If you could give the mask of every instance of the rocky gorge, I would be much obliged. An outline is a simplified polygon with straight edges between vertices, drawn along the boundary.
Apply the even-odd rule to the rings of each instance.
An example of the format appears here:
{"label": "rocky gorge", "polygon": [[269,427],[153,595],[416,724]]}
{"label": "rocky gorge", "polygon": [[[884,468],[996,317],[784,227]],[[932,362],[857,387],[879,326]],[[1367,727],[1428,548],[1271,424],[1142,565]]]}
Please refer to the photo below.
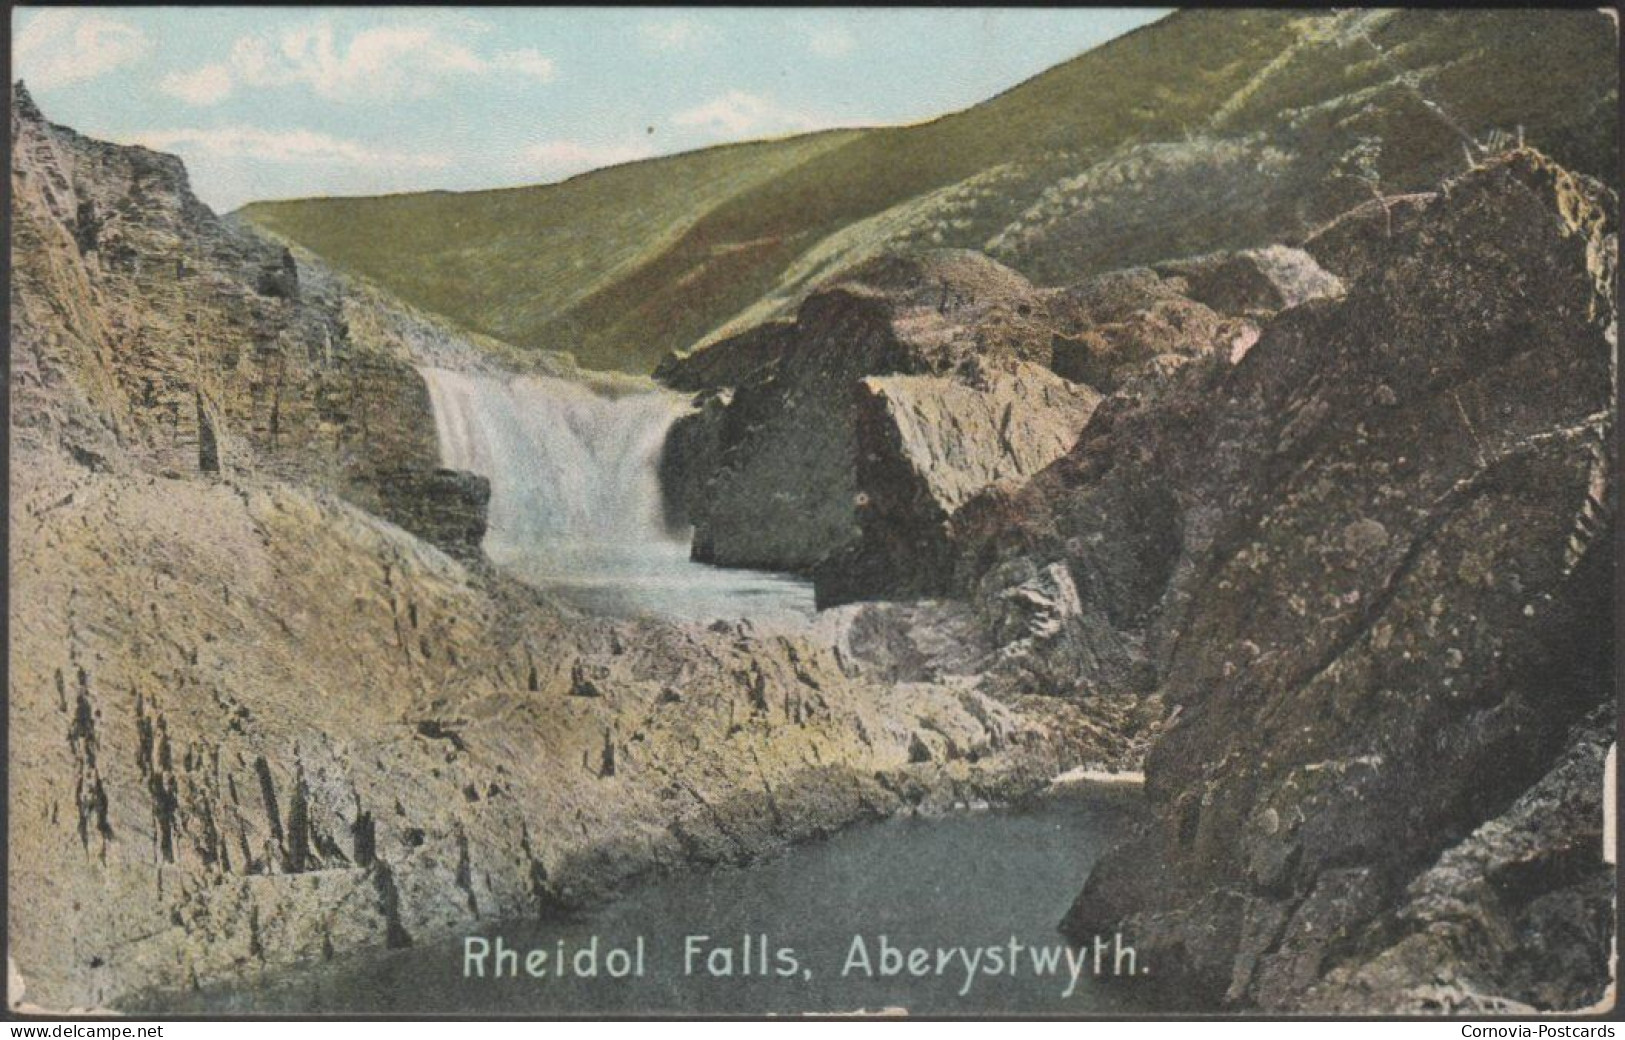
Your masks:
{"label": "rocky gorge", "polygon": [[438,469],[428,392],[413,365],[517,368],[576,378],[566,358],[512,358],[205,210],[172,157],[94,142],[45,121],[19,84],[12,107],[14,228],[9,880],[14,1005],[51,1009],[115,1007],[139,994],[182,989],[359,949],[392,947],[456,934],[471,922],[512,919],[583,904],[651,872],[748,859],[864,817],[1015,796],[1078,764],[1129,764],[1130,740],[1084,724],[1081,705],[1001,702],[962,679],[891,681],[821,637],[754,635],[748,622],[707,626],[586,617],[494,571],[478,552],[488,489],[481,478]]}
{"label": "rocky gorge", "polygon": [[[1616,203],[1609,191],[1529,153],[1514,153],[1447,183],[1340,301],[1322,300],[1281,315],[1228,372],[1194,374],[1159,406],[1127,408],[1080,441],[1075,467],[1024,493],[1039,549],[1094,578],[1090,537],[1144,491],[1141,477],[1121,472],[1124,442],[1158,472],[1172,550],[1100,577],[1152,595],[1139,619],[1085,610],[1087,631],[1135,634],[1175,715],[1153,748],[1145,771],[1158,823],[1098,868],[1067,923],[1076,930],[1104,917],[1127,920],[1216,995],[1269,1007],[1492,1009],[1498,1001],[1580,1007],[1604,999],[1610,922],[1597,772],[1551,796],[1591,805],[1567,839],[1549,844],[1499,817],[1549,771],[1575,756],[1598,763],[1596,724],[1608,725],[1613,701],[1612,409]],[[1482,946],[1550,942],[1547,914],[1560,904],[1587,964],[1484,954]],[[1417,942],[1438,943],[1425,979],[1396,965]],[[983,520],[985,555],[1010,553],[1010,526]],[[1451,866],[1473,845],[1496,849],[1476,870]]]}
{"label": "rocky gorge", "polygon": [[[1602,836],[1602,758],[1613,724],[1613,424],[1617,202],[1611,190],[1529,151],[1510,151],[1416,197],[1359,207],[1295,246],[1213,255],[1101,275],[1066,289],[1037,291],[992,261],[955,254],[912,260],[921,272],[888,293],[885,263],[810,295],[794,321],[672,358],[661,373],[706,395],[669,467],[707,531],[706,505],[723,516],[701,552],[811,572],[822,603],[938,597],[945,603],[856,609],[907,613],[900,632],[935,630],[936,666],[978,672],[987,688],[1134,705],[1162,720],[1145,765],[1152,824],[1098,865],[1063,926],[1080,938],[1122,925],[1211,1004],[1371,1013],[1595,1006],[1609,994],[1613,902]],[[780,465],[788,429],[811,429],[792,465]],[[797,505],[824,486],[823,513]],[[916,667],[934,654],[904,638]]]}
{"label": "rocky gorge", "polygon": [[1091,872],[1060,928],[1073,937],[1120,929],[1206,1007],[1350,1013],[1584,1009],[1611,1001],[1615,897],[1603,846],[1602,763],[1613,738],[1617,194],[1528,147],[1485,152],[1428,191],[1380,195],[1288,240],[1063,271],[964,248],[881,250],[819,278],[789,312],[666,357],[653,379],[693,399],[667,435],[659,465],[667,520],[692,526],[696,561],[803,575],[822,609],[801,629],[592,615],[502,571],[483,554],[491,484],[444,467],[424,369],[600,382],[565,355],[521,350],[469,332],[195,200],[175,158],[94,141],[47,122],[19,83],[13,97],[10,833],[12,1000],[47,1009],[106,1007],[354,952],[454,937],[471,924],[559,913],[659,873],[747,860],[869,817],[1025,797],[1074,767],[1145,772],[1146,821]]}

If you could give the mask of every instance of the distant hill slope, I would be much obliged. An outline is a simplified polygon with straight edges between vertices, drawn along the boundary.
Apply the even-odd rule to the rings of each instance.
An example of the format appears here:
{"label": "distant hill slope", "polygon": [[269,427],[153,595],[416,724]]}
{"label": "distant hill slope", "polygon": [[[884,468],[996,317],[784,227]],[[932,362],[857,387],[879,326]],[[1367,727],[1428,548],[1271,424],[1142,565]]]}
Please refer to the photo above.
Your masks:
{"label": "distant hill slope", "polygon": [[1590,11],[1361,11],[1341,12],[1185,11],[1110,42],[973,108],[922,125],[824,134],[710,150],[597,171],[560,184],[507,191],[257,203],[243,216],[470,328],[525,346],[571,350],[585,365],[647,372],[662,356],[787,311],[824,276],[890,247],[959,246],[982,249],[1043,283],[1186,253],[1291,239],[1366,198],[1424,187],[1466,165],[1465,155],[1523,138],[1575,169],[1612,178],[1616,166],[1617,32],[1608,16]]}
{"label": "distant hill slope", "polygon": [[[572,339],[558,328],[572,308],[603,288],[625,278],[672,246],[705,214],[727,200],[849,139],[854,132],[835,132],[725,147],[603,169],[553,185],[463,193],[441,192],[252,203],[238,215],[273,234],[299,243],[335,265],[368,276],[412,302],[487,334],[529,346]],[[618,367],[613,358],[599,357],[599,367]]]}

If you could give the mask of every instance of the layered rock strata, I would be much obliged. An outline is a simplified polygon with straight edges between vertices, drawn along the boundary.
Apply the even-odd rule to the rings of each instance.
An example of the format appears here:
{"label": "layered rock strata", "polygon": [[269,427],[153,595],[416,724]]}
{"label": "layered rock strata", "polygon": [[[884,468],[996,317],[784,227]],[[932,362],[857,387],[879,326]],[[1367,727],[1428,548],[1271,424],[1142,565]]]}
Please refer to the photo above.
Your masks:
{"label": "layered rock strata", "polygon": [[13,104],[13,437],[20,448],[59,444],[90,464],[110,468],[132,465],[177,474],[253,474],[335,489],[371,508],[386,500],[394,518],[413,523],[407,500],[433,490],[438,454],[428,393],[412,364],[429,348],[458,338],[371,291],[339,281],[318,264],[210,212],[191,192],[185,170],[174,156],[96,141],[46,121],[20,83]]}
{"label": "layered rock strata", "polygon": [[12,993],[45,1010],[163,1005],[164,994],[368,948],[396,947],[462,934],[479,923],[546,914],[597,899],[654,872],[747,859],[870,816],[1014,797],[1081,763],[1126,762],[1133,750],[1061,702],[1030,708],[991,697],[966,676],[894,677],[820,638],[756,634],[747,623],[697,626],[583,617],[495,573],[478,554],[488,488],[479,477],[437,469],[432,414],[414,364],[505,362],[504,347],[462,337],[212,214],[192,197],[177,159],[88,140],[45,121],[20,87],[13,106],[13,278],[8,870]]}
{"label": "layered rock strata", "polygon": [[[1006,595],[1022,575],[1061,565],[1080,591],[1074,645],[1108,645],[1117,661],[1140,665],[1175,713],[1147,760],[1147,793],[1157,822],[1098,866],[1066,922],[1078,936],[1107,925],[1132,931],[1166,973],[1180,973],[1213,1000],[1276,1009],[1357,1005],[1381,981],[1407,983],[1383,999],[1394,1009],[1474,1008],[1479,997],[1575,1008],[1601,997],[1608,973],[1606,877],[1595,817],[1539,825],[1530,804],[1583,804],[1600,779],[1600,755],[1570,731],[1613,701],[1612,427],[1616,219],[1613,193],[1530,152],[1516,152],[1454,180],[1383,243],[1382,262],[1337,264],[1358,275],[1342,299],[1322,299],[1278,314],[1237,366],[1190,365],[1173,388],[1142,404],[1125,395],[1101,405],[1075,450],[1014,495],[973,503],[984,536],[966,559],[966,590],[985,599]],[[1533,958],[1494,943],[1468,919],[1475,900],[1513,936],[1565,946],[1562,958]],[[1557,906],[1576,911],[1572,925],[1555,926]]]}

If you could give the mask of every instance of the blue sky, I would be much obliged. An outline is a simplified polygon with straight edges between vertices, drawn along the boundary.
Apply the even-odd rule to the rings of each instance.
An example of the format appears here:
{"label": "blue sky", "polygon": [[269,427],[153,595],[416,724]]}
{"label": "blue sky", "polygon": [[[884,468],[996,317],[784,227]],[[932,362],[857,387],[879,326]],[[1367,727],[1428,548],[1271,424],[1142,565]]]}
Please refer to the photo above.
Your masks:
{"label": "blue sky", "polygon": [[1167,12],[1153,9],[1087,9],[325,8],[81,8],[13,9],[14,74],[24,78],[48,118],[94,136],[176,152],[187,161],[198,195],[221,211],[258,198],[492,187],[552,181],[595,167],[713,144],[836,126],[911,122],[965,107]]}

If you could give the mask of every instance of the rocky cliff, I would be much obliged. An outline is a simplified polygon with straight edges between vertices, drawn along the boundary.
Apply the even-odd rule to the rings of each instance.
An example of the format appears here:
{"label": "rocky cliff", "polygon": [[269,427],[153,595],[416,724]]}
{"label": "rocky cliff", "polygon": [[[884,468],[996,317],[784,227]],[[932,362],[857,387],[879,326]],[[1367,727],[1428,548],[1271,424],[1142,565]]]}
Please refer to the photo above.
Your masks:
{"label": "rocky cliff", "polygon": [[962,674],[900,675],[879,650],[842,636],[843,622],[802,637],[582,616],[496,574],[478,553],[486,488],[477,477],[437,469],[432,415],[414,364],[501,366],[506,348],[455,332],[211,213],[191,196],[178,160],[89,140],[45,121],[19,86],[13,105],[13,198],[9,888],[12,1000],[47,1009],[164,1005],[164,993],[371,947],[399,946],[459,934],[473,923],[545,914],[597,898],[652,872],[743,860],[869,816],[1019,795],[1079,763],[1130,763],[1135,750],[1071,705],[998,700]]}
{"label": "rocky cliff", "polygon": [[1015,489],[1071,449],[1102,397],[1132,382],[1147,391],[1189,361],[1216,357],[1225,364],[1240,358],[1258,335],[1258,321],[1306,300],[1342,294],[1343,283],[1302,250],[1276,248],[1174,261],[1159,271],[1143,268],[1108,273],[1062,289],[1036,289],[1017,273],[968,250],[879,257],[811,295],[791,323],[772,323],[664,362],[656,377],[703,393],[668,445],[664,477],[677,512],[695,524],[695,557],[708,562],[810,573],[822,606],[873,598],[904,599],[939,596],[952,592],[961,508],[989,488]]}
{"label": "rocky cliff", "polygon": [[[813,293],[796,318],[666,362],[666,377],[712,387],[696,419],[689,508],[744,511],[759,561],[795,566],[776,543],[825,553],[813,567],[822,601],[948,597],[948,602],[868,603],[838,609],[842,641],[891,677],[970,676],[995,695],[1058,694],[1125,736],[1154,734],[1145,771],[1152,822],[1097,867],[1063,925],[1077,937],[1123,928],[1155,964],[1210,1006],[1405,1012],[1589,1007],[1608,993],[1614,910],[1602,845],[1601,765],[1613,723],[1613,429],[1617,199],[1609,187],[1515,148],[1430,191],[1359,206],[1306,237],[1303,249],[1275,247],[1162,261],[1043,291],[963,254],[892,261]],[[999,439],[1027,422],[1066,433],[1037,438],[1036,473]],[[769,465],[800,428],[819,430],[808,464],[781,474]],[[793,503],[818,501],[840,519],[813,530]],[[953,314],[956,292],[999,306]],[[741,543],[713,543],[713,559]]]}
{"label": "rocky cliff", "polygon": [[409,332],[433,325],[371,297],[367,311],[389,315],[355,331],[348,320],[364,294],[265,238],[217,218],[192,195],[180,160],[143,149],[108,145],[46,122],[20,83],[12,106],[14,435],[21,447],[60,446],[91,465],[114,468],[132,465],[175,474],[257,474],[343,491],[368,505],[404,501],[414,490],[395,491],[391,473],[412,484],[438,462],[427,390],[414,370]]}
{"label": "rocky cliff", "polygon": [[1357,275],[1345,295],[1287,309],[1268,322],[1239,363],[1189,365],[1173,386],[1146,400],[1123,393],[1099,407],[1075,450],[1017,493],[974,503],[983,536],[965,556],[966,591],[988,598],[1019,575],[1059,564],[1080,590],[1072,641],[1141,665],[1174,712],[1147,760],[1147,793],[1157,821],[1098,866],[1065,923],[1075,935],[1123,925],[1159,963],[1217,1001],[1275,1009],[1484,1010],[1500,1006],[1578,1007],[1601,999],[1607,982],[1611,910],[1597,808],[1601,754],[1613,702],[1612,402],[1614,390],[1616,203],[1611,191],[1529,152],[1513,152],[1407,204],[1391,235],[1381,209],[1353,216],[1378,230],[1334,229],[1335,252],[1367,252],[1332,264]]}

